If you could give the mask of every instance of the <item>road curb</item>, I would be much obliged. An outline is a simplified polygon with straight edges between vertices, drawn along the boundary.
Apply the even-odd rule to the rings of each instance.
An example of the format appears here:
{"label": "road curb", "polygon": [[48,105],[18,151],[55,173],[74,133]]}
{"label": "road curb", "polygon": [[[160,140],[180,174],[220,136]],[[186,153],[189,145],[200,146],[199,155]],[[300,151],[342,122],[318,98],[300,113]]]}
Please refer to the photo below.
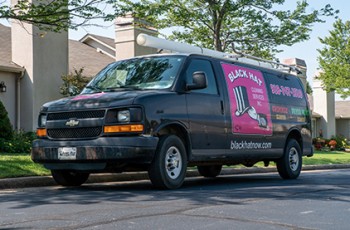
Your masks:
{"label": "road curb", "polygon": [[[16,178],[0,179],[0,189],[10,189],[19,188],[34,187],[53,186],[57,185],[51,176],[36,176],[34,177],[24,177]],[[149,180],[147,172],[133,172],[131,173],[107,174],[92,174],[86,183],[100,183],[109,182],[126,181],[145,180]],[[224,168],[220,175],[250,174],[257,173],[264,173],[277,172],[276,167],[261,168],[253,167],[251,168]],[[334,164],[330,165],[319,165],[303,166],[303,171],[316,170],[343,169],[350,168],[350,164]],[[196,170],[188,170],[186,177],[195,177],[200,176]]]}

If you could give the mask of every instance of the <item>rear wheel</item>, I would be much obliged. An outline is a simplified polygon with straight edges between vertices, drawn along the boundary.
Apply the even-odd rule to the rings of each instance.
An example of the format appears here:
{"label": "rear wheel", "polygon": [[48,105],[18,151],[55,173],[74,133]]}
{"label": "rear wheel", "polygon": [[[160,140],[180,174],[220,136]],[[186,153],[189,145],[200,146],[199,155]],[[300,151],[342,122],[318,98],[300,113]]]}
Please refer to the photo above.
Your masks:
{"label": "rear wheel", "polygon": [[276,163],[277,163],[277,168],[280,176],[284,179],[296,179],[300,174],[302,166],[302,154],[300,146],[298,142],[294,139],[290,139],[287,144],[283,157],[279,159]]}
{"label": "rear wheel", "polygon": [[210,177],[212,178],[218,176],[220,174],[222,167],[222,165],[210,165],[208,166],[197,166],[197,169],[200,175],[204,177]]}
{"label": "rear wheel", "polygon": [[51,170],[51,173],[53,178],[59,185],[66,186],[79,186],[86,182],[89,176],[89,173],[84,173],[71,171],[63,170]]}
{"label": "rear wheel", "polygon": [[187,164],[187,157],[185,148],[183,143],[181,139],[174,135],[168,135],[160,138],[160,140],[156,152],[156,154],[150,167],[148,172],[150,180],[155,187],[163,189],[175,189],[181,187],[184,181],[186,172]]}

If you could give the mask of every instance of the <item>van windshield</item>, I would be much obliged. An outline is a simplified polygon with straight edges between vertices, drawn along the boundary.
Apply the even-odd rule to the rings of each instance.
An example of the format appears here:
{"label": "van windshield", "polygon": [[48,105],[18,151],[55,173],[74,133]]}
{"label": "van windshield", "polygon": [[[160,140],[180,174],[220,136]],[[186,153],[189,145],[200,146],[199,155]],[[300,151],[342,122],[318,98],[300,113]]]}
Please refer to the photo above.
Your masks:
{"label": "van windshield", "polygon": [[158,57],[146,57],[124,60],[112,63],[107,66],[97,74],[95,78],[91,80],[82,93],[90,93],[98,91],[113,91],[129,89],[138,89],[142,90],[147,89],[165,89],[171,87],[179,71],[181,65],[185,57],[181,56],[162,56]]}

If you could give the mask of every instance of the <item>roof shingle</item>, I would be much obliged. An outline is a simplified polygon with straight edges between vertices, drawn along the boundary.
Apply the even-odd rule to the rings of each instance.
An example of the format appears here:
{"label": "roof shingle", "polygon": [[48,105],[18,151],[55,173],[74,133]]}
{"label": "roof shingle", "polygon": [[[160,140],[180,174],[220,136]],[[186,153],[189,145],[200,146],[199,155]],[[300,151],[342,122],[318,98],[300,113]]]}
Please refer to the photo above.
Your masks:
{"label": "roof shingle", "polygon": [[84,68],[83,75],[88,76],[93,76],[97,74],[101,69],[112,62],[116,60],[104,54],[98,52],[93,48],[78,41],[73,40],[69,40],[69,72],[74,72],[74,68],[75,69],[79,70],[80,68]]}
{"label": "roof shingle", "polygon": [[0,66],[12,68],[19,68],[21,67],[12,62],[11,40],[11,28],[0,24]]}
{"label": "roof shingle", "polygon": [[[83,74],[90,77],[96,75],[103,67],[116,60],[106,55],[98,52],[93,48],[85,44],[78,41],[73,40],[69,40],[69,72],[74,73],[74,69],[84,68]],[[12,68],[21,68],[11,61],[12,57],[11,44],[11,28],[0,24],[0,66]],[[112,39],[106,37],[106,41]],[[102,36],[98,36],[98,38],[103,38]]]}
{"label": "roof shingle", "polygon": [[81,39],[79,40],[82,42],[88,38],[89,37],[91,37],[109,46],[114,49],[115,47],[115,43],[114,39],[107,37],[102,36],[93,34],[87,34]]}
{"label": "roof shingle", "polygon": [[350,119],[350,101],[336,101],[335,104],[335,117],[338,118],[343,118]]}

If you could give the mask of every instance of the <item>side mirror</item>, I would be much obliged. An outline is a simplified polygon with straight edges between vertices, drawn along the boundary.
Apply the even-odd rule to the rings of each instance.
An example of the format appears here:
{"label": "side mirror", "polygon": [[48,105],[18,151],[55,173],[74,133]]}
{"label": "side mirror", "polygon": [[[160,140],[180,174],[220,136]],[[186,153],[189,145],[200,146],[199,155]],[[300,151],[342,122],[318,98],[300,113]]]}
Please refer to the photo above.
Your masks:
{"label": "side mirror", "polygon": [[194,72],[192,78],[193,83],[192,84],[188,84],[186,87],[187,90],[202,89],[206,88],[207,86],[207,78],[205,72],[201,71],[196,71],[198,72]]}

